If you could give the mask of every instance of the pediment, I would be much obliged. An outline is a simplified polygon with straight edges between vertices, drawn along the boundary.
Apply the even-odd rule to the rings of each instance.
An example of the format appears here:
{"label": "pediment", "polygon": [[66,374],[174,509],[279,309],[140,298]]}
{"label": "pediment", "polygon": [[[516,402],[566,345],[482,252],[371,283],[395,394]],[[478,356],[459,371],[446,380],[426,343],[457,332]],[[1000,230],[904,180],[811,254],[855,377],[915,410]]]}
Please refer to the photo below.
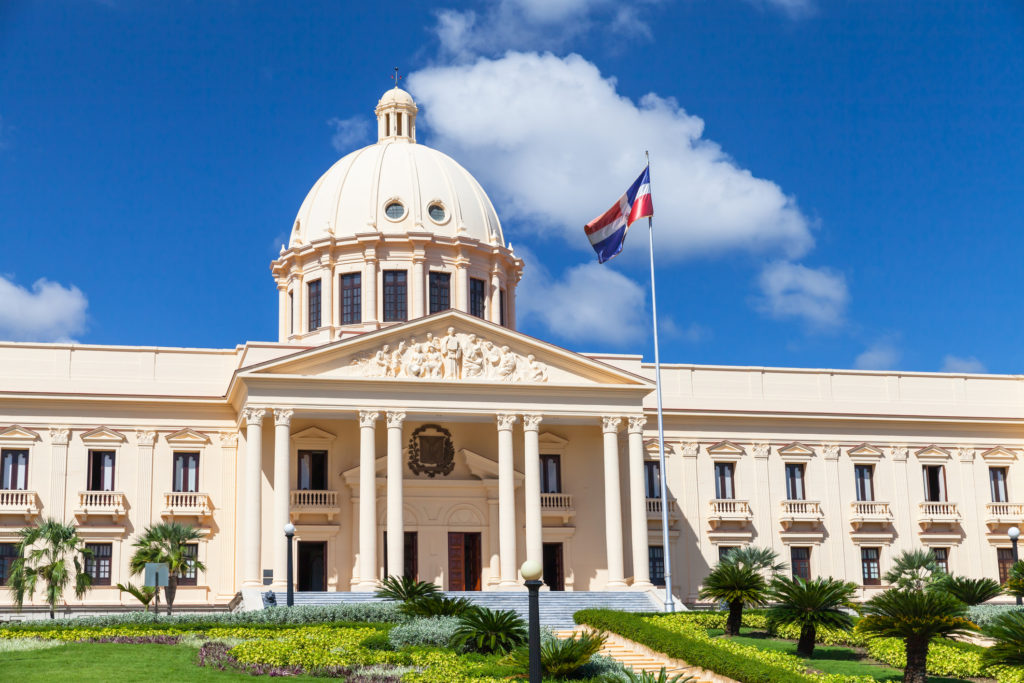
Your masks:
{"label": "pediment", "polygon": [[165,436],[165,438],[168,443],[175,446],[203,446],[209,444],[210,440],[208,436],[190,428],[186,428]]}
{"label": "pediment", "polygon": [[1017,459],[1017,452],[1001,446],[997,446],[981,452],[982,459],[988,462],[1007,463],[1011,463]]}
{"label": "pediment", "polygon": [[867,443],[862,443],[847,450],[847,455],[854,460],[877,460],[884,457],[884,453],[882,449]]}
{"label": "pediment", "polygon": [[813,448],[800,442],[792,442],[778,448],[777,451],[780,456],[787,458],[809,459],[815,456],[815,452]]}
{"label": "pediment", "polygon": [[315,426],[311,426],[294,433],[290,434],[292,442],[298,442],[309,445],[325,445],[329,444],[335,440],[336,435],[332,433]]}
{"label": "pediment", "polygon": [[16,425],[0,430],[0,444],[11,446],[28,446],[40,440],[40,435],[36,432],[30,429]]}
{"label": "pediment", "polygon": [[540,433],[538,436],[538,443],[541,448],[558,449],[560,450],[565,448],[569,443],[568,439],[566,439],[550,432],[545,431]]}
{"label": "pediment", "polygon": [[724,440],[707,447],[707,452],[710,456],[719,457],[727,457],[738,458],[745,455],[745,449],[742,447],[728,440]]}
{"label": "pediment", "polygon": [[110,445],[124,443],[126,439],[125,435],[119,432],[103,426],[87,431],[81,435],[81,440],[87,444],[102,445]]}
{"label": "pediment", "polygon": [[916,456],[919,460],[949,460],[951,456],[950,452],[933,444],[914,452]]}
{"label": "pediment", "polygon": [[246,377],[282,375],[320,378],[404,382],[457,382],[494,384],[621,385],[650,390],[654,385],[648,379],[458,311],[447,311],[413,321],[311,349],[242,369],[239,375]]}

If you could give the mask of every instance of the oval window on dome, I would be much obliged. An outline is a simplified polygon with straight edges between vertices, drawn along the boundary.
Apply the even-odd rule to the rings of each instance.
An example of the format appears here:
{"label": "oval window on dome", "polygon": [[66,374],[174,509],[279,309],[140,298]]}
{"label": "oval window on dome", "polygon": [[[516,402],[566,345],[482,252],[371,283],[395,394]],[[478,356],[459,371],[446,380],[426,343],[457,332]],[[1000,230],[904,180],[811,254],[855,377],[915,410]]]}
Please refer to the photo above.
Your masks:
{"label": "oval window on dome", "polygon": [[443,223],[446,219],[447,215],[444,206],[438,203],[431,203],[428,208],[428,214],[432,220],[438,223]]}
{"label": "oval window on dome", "polygon": [[385,208],[385,212],[387,217],[392,220],[400,220],[405,214],[405,207],[399,202],[395,201],[388,204]]}

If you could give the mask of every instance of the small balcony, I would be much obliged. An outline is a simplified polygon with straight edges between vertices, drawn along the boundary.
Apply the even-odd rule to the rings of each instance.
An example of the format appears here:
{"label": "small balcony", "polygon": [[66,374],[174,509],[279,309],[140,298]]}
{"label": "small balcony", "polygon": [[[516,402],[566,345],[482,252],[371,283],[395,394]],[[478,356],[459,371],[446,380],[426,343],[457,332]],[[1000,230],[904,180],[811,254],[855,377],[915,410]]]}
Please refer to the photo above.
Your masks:
{"label": "small balcony", "polygon": [[41,507],[37,492],[26,490],[0,490],[0,515],[6,516],[11,515],[24,516],[26,522],[30,521],[39,514]]}
{"label": "small balcony", "polygon": [[746,525],[752,520],[753,516],[749,501],[733,499],[712,499],[709,504],[708,522],[712,530],[717,529],[722,523],[734,522]]}
{"label": "small balcony", "polygon": [[123,492],[113,491],[85,491],[79,493],[79,502],[74,514],[84,520],[91,516],[109,516],[116,522],[126,514],[127,508],[126,496]]}
{"label": "small balcony", "polygon": [[995,531],[1000,525],[1024,525],[1024,504],[1020,503],[986,503],[986,517],[985,522],[991,532]]}
{"label": "small balcony", "polygon": [[[660,498],[646,498],[646,507],[648,518],[661,518],[662,510],[662,502]],[[670,516],[674,516],[678,511],[677,503],[673,500],[668,500],[668,512]]]}
{"label": "small balcony", "polygon": [[796,500],[781,500],[780,523],[785,531],[797,523],[820,524],[824,521],[824,516],[820,501]]}
{"label": "small balcony", "polygon": [[542,516],[556,517],[560,519],[563,524],[567,523],[575,514],[573,498],[572,494],[558,493],[541,493],[541,510]]}
{"label": "small balcony", "polygon": [[318,515],[326,516],[329,521],[333,521],[340,513],[340,506],[338,500],[338,492],[333,490],[292,490],[290,493],[291,515],[293,519]]}
{"label": "small balcony", "polygon": [[197,492],[170,492],[164,494],[164,508],[161,515],[168,518],[185,517],[203,519],[211,516],[213,508],[209,494]]}
{"label": "small balcony", "polygon": [[881,524],[890,524],[893,520],[893,516],[888,502],[870,501],[855,501],[851,503],[851,513],[850,520],[854,531],[858,531],[863,525],[872,523]]}
{"label": "small balcony", "polygon": [[927,501],[919,504],[919,508],[918,521],[923,530],[927,530],[933,526],[938,525],[954,525],[960,522],[961,517],[956,503],[931,501]]}

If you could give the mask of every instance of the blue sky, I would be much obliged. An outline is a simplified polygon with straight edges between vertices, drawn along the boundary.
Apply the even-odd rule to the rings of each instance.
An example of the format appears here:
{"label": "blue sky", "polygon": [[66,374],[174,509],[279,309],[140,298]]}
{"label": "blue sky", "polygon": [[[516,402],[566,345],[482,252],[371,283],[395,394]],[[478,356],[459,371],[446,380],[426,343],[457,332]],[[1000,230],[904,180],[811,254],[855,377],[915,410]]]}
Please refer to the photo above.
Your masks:
{"label": "blue sky", "polygon": [[523,331],[578,350],[650,353],[645,226],[634,226],[623,255],[597,267],[579,227],[609,207],[642,169],[644,147],[651,151],[663,358],[673,362],[1018,373],[1023,365],[1019,262],[1024,249],[1024,5],[1016,1],[649,0],[625,6],[605,0],[517,0],[423,3],[39,1],[7,0],[0,13],[0,338],[221,348],[276,337],[276,293],[268,269],[309,186],[343,153],[369,142],[373,108],[397,64],[421,107],[420,141],[450,152],[480,179],[498,206],[508,239],[529,258],[519,303]]}

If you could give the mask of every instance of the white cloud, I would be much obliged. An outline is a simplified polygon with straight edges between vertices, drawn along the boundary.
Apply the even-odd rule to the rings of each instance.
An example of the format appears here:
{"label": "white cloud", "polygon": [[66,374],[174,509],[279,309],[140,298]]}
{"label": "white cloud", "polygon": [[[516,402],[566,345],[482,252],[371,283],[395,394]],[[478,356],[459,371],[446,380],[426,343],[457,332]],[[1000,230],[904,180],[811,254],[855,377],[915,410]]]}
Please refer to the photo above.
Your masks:
{"label": "white cloud", "polygon": [[866,370],[893,370],[902,358],[902,353],[897,347],[893,339],[887,337],[876,341],[855,358],[855,368]]}
{"label": "white cloud", "polygon": [[336,151],[346,154],[356,147],[360,147],[369,142],[370,123],[366,116],[359,115],[347,119],[331,118],[327,123],[335,130],[330,141]]}
{"label": "white cloud", "polygon": [[759,311],[776,318],[801,318],[815,328],[833,328],[843,324],[845,309],[850,296],[843,276],[827,268],[812,269],[802,265],[779,260],[766,266],[759,276],[759,284],[763,297],[758,303]]}
{"label": "white cloud", "polygon": [[11,341],[68,341],[85,330],[88,301],[84,294],[74,285],[66,287],[43,278],[36,281],[29,290],[0,275],[0,339]]}
{"label": "white cloud", "polygon": [[984,373],[988,370],[985,365],[975,357],[960,357],[953,355],[946,355],[943,360],[942,371],[954,373]]}
{"label": "white cloud", "polygon": [[615,78],[603,78],[596,66],[576,54],[561,58],[548,54],[509,53],[498,59],[480,59],[471,64],[429,68],[411,74],[408,83],[421,107],[433,145],[451,153],[474,172],[501,207],[501,215],[548,235],[553,228],[581,250],[590,249],[581,229],[584,223],[606,211],[643,168],[645,148],[652,154],[652,183],[659,251],[666,259],[738,249],[782,252],[788,259],[800,256],[814,244],[808,221],[797,206],[774,182],[758,178],[731,159],[717,144],[702,137],[705,122],[681,109],[674,100],[651,93],[636,102],[617,93]]}

